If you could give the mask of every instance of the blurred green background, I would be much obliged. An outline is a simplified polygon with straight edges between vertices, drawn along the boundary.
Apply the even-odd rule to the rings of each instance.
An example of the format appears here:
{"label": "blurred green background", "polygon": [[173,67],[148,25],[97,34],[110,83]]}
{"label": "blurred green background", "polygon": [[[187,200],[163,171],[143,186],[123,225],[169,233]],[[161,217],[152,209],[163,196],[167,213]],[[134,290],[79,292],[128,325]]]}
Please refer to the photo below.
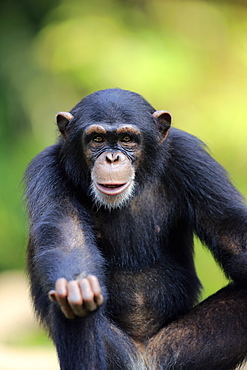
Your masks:
{"label": "blurred green background", "polygon": [[[117,87],[132,90],[141,94],[157,109],[165,109],[171,111],[174,126],[196,135],[208,145],[212,154],[229,172],[234,183],[246,197],[247,193],[247,158],[246,154],[247,124],[247,1],[226,1],[98,0],[85,1],[81,0],[8,0],[0,2],[0,192],[0,271],[12,269],[23,269],[25,264],[25,246],[27,238],[27,224],[20,183],[26,165],[38,152],[55,141],[57,134],[54,119],[56,112],[69,110],[85,95],[99,89]],[[203,298],[225,284],[223,275],[214,263],[209,253],[196,242],[196,262],[199,275],[205,288]]]}

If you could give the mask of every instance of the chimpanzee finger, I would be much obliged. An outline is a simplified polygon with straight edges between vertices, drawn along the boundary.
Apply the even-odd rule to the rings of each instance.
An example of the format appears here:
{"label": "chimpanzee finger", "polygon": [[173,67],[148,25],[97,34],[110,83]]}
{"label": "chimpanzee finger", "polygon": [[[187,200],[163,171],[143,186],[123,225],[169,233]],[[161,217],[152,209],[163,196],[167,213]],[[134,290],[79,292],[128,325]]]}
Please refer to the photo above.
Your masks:
{"label": "chimpanzee finger", "polygon": [[100,285],[97,277],[93,275],[89,275],[87,278],[90,284],[92,290],[94,294],[94,300],[96,304],[98,307],[102,305],[104,300],[103,297]]}
{"label": "chimpanzee finger", "polygon": [[66,279],[64,278],[60,278],[58,279],[57,280],[55,285],[55,289],[58,296],[62,297],[66,297],[68,292],[67,287],[67,283],[68,283]]}
{"label": "chimpanzee finger", "polygon": [[[55,284],[56,289],[55,298],[56,300],[59,304],[61,309],[65,316],[69,319],[73,319],[76,317],[75,316],[69,304],[68,305],[67,296],[68,292],[67,285],[68,283],[66,279],[65,278],[61,278],[56,281],[56,286]],[[54,298],[54,293],[53,296]]]}
{"label": "chimpanzee finger", "polygon": [[83,301],[84,308],[89,311],[94,311],[97,307],[96,303],[94,301],[94,293],[92,290],[89,280],[86,278],[83,279],[78,282],[82,293]]}
{"label": "chimpanzee finger", "polygon": [[68,283],[68,302],[74,314],[81,317],[86,315],[87,311],[84,309],[83,304],[83,298],[82,293],[79,286],[78,281],[73,280]]}
{"label": "chimpanzee finger", "polygon": [[103,304],[104,300],[103,296],[104,295],[100,294],[96,296],[95,296],[94,300],[97,305],[97,307],[99,307]]}

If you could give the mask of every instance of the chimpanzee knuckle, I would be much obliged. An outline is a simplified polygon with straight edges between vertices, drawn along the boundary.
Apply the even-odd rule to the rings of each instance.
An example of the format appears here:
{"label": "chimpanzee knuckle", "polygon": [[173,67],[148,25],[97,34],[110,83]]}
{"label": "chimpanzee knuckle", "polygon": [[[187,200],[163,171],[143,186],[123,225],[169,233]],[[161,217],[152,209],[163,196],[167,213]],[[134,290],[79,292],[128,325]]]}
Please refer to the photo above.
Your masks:
{"label": "chimpanzee knuckle", "polygon": [[89,290],[84,290],[83,293],[83,301],[87,303],[94,302],[94,294],[91,289]]}
{"label": "chimpanzee knuckle", "polygon": [[98,278],[94,275],[88,275],[87,278],[90,282],[90,283],[95,285],[98,284],[99,286],[99,283]]}
{"label": "chimpanzee knuckle", "polygon": [[56,293],[60,296],[64,297],[67,296],[67,291],[68,293],[67,286],[67,280],[64,278],[61,278],[57,279],[55,286]]}
{"label": "chimpanzee knuckle", "polygon": [[80,296],[75,295],[71,295],[68,299],[68,302],[70,306],[74,308],[75,307],[82,305],[83,301],[82,297]]}
{"label": "chimpanzee knuckle", "polygon": [[91,288],[95,296],[99,295],[100,293],[101,295],[101,288],[97,277],[93,275],[89,275],[88,278]]}
{"label": "chimpanzee knuckle", "polygon": [[77,281],[73,281],[75,280],[68,282],[68,301],[71,305],[75,304],[78,305],[82,304],[83,301],[81,291]]}
{"label": "chimpanzee knuckle", "polygon": [[91,288],[91,286],[87,278],[85,278],[81,280],[80,279],[79,284],[80,288],[84,303],[85,302],[92,301],[94,297],[94,294]]}
{"label": "chimpanzee knuckle", "polygon": [[95,298],[96,297],[101,295],[102,291],[100,286],[96,286],[97,287],[94,287],[93,291],[94,293]]}
{"label": "chimpanzee knuckle", "polygon": [[98,281],[98,280],[97,276],[93,275],[94,274],[89,274],[89,276],[88,274],[86,278],[91,280],[94,281]]}

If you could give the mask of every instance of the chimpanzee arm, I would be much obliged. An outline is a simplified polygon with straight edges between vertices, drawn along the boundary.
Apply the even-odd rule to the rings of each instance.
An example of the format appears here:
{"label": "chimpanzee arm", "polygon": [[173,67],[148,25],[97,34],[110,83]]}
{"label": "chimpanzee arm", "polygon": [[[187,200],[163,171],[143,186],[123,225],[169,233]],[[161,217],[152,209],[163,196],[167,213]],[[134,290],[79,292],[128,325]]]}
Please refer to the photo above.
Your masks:
{"label": "chimpanzee arm", "polygon": [[[92,286],[94,286],[90,277],[87,283],[84,278],[94,275],[99,279],[99,284],[104,291],[103,274],[103,260],[94,242],[94,236],[91,229],[86,212],[80,206],[80,212],[76,206],[76,201],[73,197],[72,190],[68,187],[58,160],[58,146],[54,146],[47,149],[35,158],[29,167],[26,173],[27,188],[26,193],[28,203],[30,220],[30,230],[28,252],[28,266],[31,277],[32,285],[32,293],[42,316],[43,306],[47,300],[47,295],[49,291],[55,289],[56,283],[58,279],[63,278],[57,285],[57,291],[71,288],[72,293],[76,288],[71,284],[67,286],[67,281],[78,280],[82,280],[81,283],[87,291],[88,283]],[[56,292],[52,291],[50,295],[52,299],[61,303]],[[68,313],[67,317],[71,317]]]}
{"label": "chimpanzee arm", "polygon": [[207,245],[220,265],[222,266],[227,276],[236,281],[247,281],[247,257],[246,253],[247,239],[247,207],[244,205],[243,198],[229,180],[226,172],[206,151],[199,140],[190,135],[174,130],[171,136],[174,153],[172,170],[175,175],[174,182],[179,188],[178,194],[182,197],[181,203],[186,202],[185,211],[189,216],[189,221],[192,227],[203,243]]}
{"label": "chimpanzee arm", "polygon": [[[81,204],[77,206],[77,201],[73,194],[73,186],[68,186],[64,171],[60,164],[59,154],[60,148],[58,144],[45,150],[34,159],[28,169],[25,176],[27,184],[26,196],[28,202],[30,222],[30,233],[28,251],[28,264],[31,286],[31,292],[35,308],[39,317],[48,330],[56,346],[62,370],[71,369],[75,370],[128,368],[125,364],[131,362],[135,355],[133,344],[127,336],[110,322],[105,315],[104,309],[99,309],[94,315],[86,315],[102,304],[101,292],[105,300],[106,292],[104,281],[104,261],[96,245],[87,212],[83,208]],[[85,299],[89,286],[95,294],[94,299]],[[86,319],[76,320],[67,320],[76,316],[86,316]],[[51,302],[48,297],[49,291],[51,300],[59,302]]]}

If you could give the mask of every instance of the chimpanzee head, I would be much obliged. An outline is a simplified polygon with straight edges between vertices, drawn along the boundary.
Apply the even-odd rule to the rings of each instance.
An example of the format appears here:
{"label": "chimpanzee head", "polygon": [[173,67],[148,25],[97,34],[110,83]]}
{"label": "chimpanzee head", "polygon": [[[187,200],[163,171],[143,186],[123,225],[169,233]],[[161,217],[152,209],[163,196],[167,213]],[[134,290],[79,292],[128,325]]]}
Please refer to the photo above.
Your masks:
{"label": "chimpanzee head", "polygon": [[[56,117],[58,127],[63,138],[63,158],[67,174],[77,186],[81,186],[94,200],[98,205],[102,205],[109,209],[120,207],[132,197],[137,181],[138,172],[141,178],[150,172],[155,164],[154,159],[158,149],[165,140],[167,136],[171,122],[171,115],[166,111],[155,111],[153,107],[138,94],[129,91],[118,89],[107,89],[92,94],[86,97],[69,112],[59,112]],[[86,180],[85,174],[90,178]]]}

